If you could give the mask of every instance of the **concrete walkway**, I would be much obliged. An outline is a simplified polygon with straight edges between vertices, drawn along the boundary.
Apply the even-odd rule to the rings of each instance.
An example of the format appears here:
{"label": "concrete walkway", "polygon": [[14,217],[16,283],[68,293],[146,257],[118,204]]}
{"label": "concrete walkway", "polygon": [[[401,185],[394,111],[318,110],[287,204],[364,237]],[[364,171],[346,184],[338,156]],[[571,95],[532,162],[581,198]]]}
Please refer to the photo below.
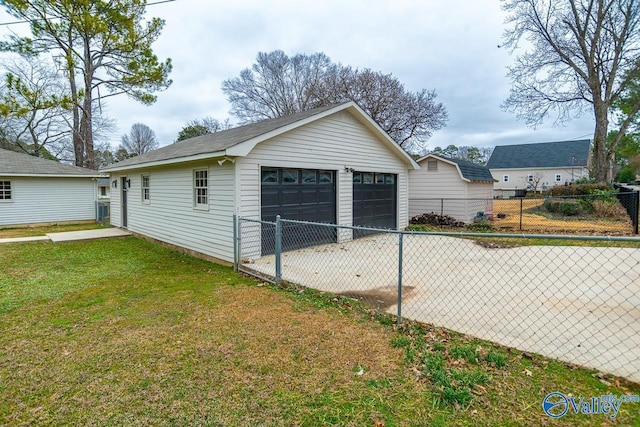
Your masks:
{"label": "concrete walkway", "polygon": [[0,238],[0,244],[5,243],[27,242],[36,241],[51,241],[55,243],[71,241],[90,240],[102,238],[123,237],[133,235],[130,231],[117,228],[106,228],[100,229],[54,233],[50,233],[45,236],[19,237],[17,238]]}

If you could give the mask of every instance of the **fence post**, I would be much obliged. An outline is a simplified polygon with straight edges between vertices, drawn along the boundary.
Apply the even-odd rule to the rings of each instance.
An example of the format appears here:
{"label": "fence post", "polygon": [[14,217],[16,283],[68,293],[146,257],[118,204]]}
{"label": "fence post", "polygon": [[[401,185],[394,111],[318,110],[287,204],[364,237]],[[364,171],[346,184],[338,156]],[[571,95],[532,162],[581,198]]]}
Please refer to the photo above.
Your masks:
{"label": "fence post", "polygon": [[234,271],[238,271],[239,260],[238,245],[238,218],[236,214],[234,212],[233,217],[233,243],[234,265]]}
{"label": "fence post", "polygon": [[400,324],[402,323],[402,287],[403,265],[403,234],[401,231],[399,234],[399,243],[398,266],[398,294],[397,323]]}
{"label": "fence post", "polygon": [[275,236],[275,276],[276,284],[281,284],[282,280],[281,273],[281,262],[282,240],[282,225],[280,215],[276,215]]}
{"label": "fence post", "polygon": [[444,214],[444,198],[441,198],[441,211],[440,215],[443,216]]}
{"label": "fence post", "polygon": [[519,225],[519,230],[522,231],[522,227],[523,211],[523,198],[520,198],[520,208]]}
{"label": "fence post", "polygon": [[634,234],[639,234],[640,212],[640,190],[634,192],[635,200],[635,218],[633,222],[634,226]]}

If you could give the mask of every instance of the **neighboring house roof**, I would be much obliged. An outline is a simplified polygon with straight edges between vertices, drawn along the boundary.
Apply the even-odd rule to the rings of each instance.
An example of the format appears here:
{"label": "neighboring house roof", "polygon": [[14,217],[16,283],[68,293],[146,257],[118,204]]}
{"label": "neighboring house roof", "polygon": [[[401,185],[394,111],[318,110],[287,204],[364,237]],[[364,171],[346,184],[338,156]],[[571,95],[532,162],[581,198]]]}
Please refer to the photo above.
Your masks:
{"label": "neighboring house roof", "polygon": [[471,182],[494,182],[496,181],[487,167],[485,166],[460,159],[440,157],[434,154],[428,154],[417,161],[419,164],[423,161],[430,158],[439,160],[446,163],[456,166],[461,178],[466,181]]}
{"label": "neighboring house roof", "polygon": [[496,146],[487,164],[488,169],[546,168],[587,167],[590,154],[590,140],[577,140],[571,141]]}
{"label": "neighboring house roof", "polygon": [[63,164],[58,162],[4,149],[0,149],[0,176],[31,176],[54,177],[98,177],[102,175],[94,170]]}
{"label": "neighboring house roof", "polygon": [[413,168],[419,168],[411,157],[394,141],[359,107],[353,101],[342,104],[318,108],[278,118],[266,120],[226,130],[187,139],[108,166],[101,170],[108,171],[132,169],[142,166],[154,166],[209,158],[224,157],[246,156],[258,143],[327,116],[343,110],[349,111],[364,125],[375,134],[400,157]]}

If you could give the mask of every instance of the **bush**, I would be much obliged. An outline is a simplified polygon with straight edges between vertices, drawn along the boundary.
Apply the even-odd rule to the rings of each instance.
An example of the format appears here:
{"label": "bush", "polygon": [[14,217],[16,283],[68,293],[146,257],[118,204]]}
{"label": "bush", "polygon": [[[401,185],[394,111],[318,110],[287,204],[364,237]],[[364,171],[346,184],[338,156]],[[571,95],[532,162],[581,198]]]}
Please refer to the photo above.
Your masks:
{"label": "bush", "polygon": [[598,191],[605,192],[612,192],[612,187],[606,184],[591,183],[586,184],[577,184],[569,186],[555,186],[549,189],[545,194],[552,196],[563,196],[584,195],[588,195]]}
{"label": "bush", "polygon": [[558,204],[558,211],[564,215],[569,216],[573,216],[578,215],[581,211],[581,207],[579,202],[575,201],[563,201]]}
{"label": "bush", "polygon": [[477,232],[491,231],[492,229],[492,225],[490,221],[488,220],[482,220],[477,222],[471,223],[466,225],[466,229],[470,231],[479,231]]}
{"label": "bush", "polygon": [[557,200],[549,199],[545,199],[544,203],[543,204],[544,208],[549,212],[554,212],[552,213],[558,212],[559,204],[560,202]]}

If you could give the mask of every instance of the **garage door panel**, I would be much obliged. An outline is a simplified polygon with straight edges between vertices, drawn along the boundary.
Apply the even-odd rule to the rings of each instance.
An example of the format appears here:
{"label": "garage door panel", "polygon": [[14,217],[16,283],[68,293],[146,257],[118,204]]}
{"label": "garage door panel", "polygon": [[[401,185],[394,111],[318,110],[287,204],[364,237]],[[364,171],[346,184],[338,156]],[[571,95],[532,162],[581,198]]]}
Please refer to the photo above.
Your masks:
{"label": "garage door panel", "polygon": [[[370,172],[355,172],[353,176],[353,224],[357,226],[362,226],[378,228],[390,228],[395,229],[397,225],[397,188],[396,184],[397,178],[394,174]],[[361,237],[374,233],[370,232],[355,231],[354,237]]]}
{"label": "garage door panel", "polygon": [[[335,223],[337,218],[336,207],[335,171],[262,167],[261,216],[264,221],[275,221],[276,215],[280,215],[284,219],[289,219],[314,222]],[[320,244],[335,242],[337,234],[334,229],[323,227],[315,227],[306,225],[284,224],[283,229],[282,243],[284,251],[297,249]],[[269,254],[275,252],[273,230],[264,230],[262,241],[262,254]]]}

